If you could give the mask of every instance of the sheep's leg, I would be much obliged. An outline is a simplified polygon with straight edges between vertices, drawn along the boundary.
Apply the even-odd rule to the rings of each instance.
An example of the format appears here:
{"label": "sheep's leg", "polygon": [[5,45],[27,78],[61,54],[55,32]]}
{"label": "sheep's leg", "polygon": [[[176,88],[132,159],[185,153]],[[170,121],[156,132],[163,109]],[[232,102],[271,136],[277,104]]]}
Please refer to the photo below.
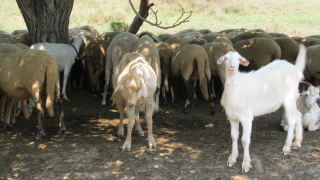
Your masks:
{"label": "sheep's leg", "polygon": [[123,125],[124,113],[124,106],[122,101],[120,102],[115,103],[117,104],[117,108],[119,112],[120,116],[120,121],[118,125],[118,133],[117,131],[118,136],[124,137],[124,129]]}
{"label": "sheep's leg", "polygon": [[231,125],[231,132],[232,146],[232,150],[231,154],[228,159],[228,163],[229,167],[235,165],[237,157],[238,157],[238,145],[237,143],[239,135],[239,121],[235,119],[232,119],[228,117],[229,120]]}
{"label": "sheep's leg", "polygon": [[6,125],[9,125],[10,127],[10,119],[12,118],[10,118],[14,104],[14,98],[10,97],[7,98],[6,108],[6,112],[5,119]]}
{"label": "sheep's leg", "polygon": [[148,101],[147,100],[146,111],[145,118],[147,123],[148,129],[148,145],[151,150],[152,147],[157,148],[155,139],[154,139],[152,126],[153,124],[152,116],[153,110],[152,102]]}
{"label": "sheep's leg", "polygon": [[15,115],[17,104],[18,99],[17,101],[17,99],[13,99],[13,105],[10,117],[10,126],[14,125],[16,121],[15,119]]}
{"label": "sheep's leg", "polygon": [[15,116],[19,116],[21,112],[22,109],[21,100],[18,100],[17,103],[16,113]]}
{"label": "sheep's leg", "polygon": [[186,80],[184,80],[185,88],[186,86],[188,96],[186,102],[184,109],[182,111],[183,114],[187,114],[190,106],[190,103],[192,103],[192,99],[193,89],[190,83]]}
{"label": "sheep's leg", "polygon": [[166,95],[165,87],[163,85],[161,88],[162,96],[163,100],[162,105],[164,108],[167,104]]}
{"label": "sheep's leg", "polygon": [[110,71],[109,67],[105,69],[105,74],[106,84],[105,82],[103,97],[101,105],[102,103],[102,105],[106,105],[106,97],[108,90],[111,73],[111,69]]}
{"label": "sheep's leg", "polygon": [[173,106],[178,106],[178,98],[177,93],[178,89],[179,77],[175,76],[174,78],[173,76],[173,83],[174,81],[173,86],[173,94],[175,94],[171,97],[173,97]]}
{"label": "sheep's leg", "polygon": [[7,99],[7,95],[4,95],[2,92],[1,97],[1,117],[0,130],[4,130],[6,126],[5,117],[5,111]]}
{"label": "sheep's leg", "polygon": [[[291,147],[293,139],[294,131],[294,129],[296,122],[297,119],[295,118],[296,108],[296,104],[294,99],[290,101],[287,100],[284,104],[284,108],[286,113],[286,117],[288,122],[288,131],[286,140],[285,144],[283,148],[283,154],[286,155],[290,153],[291,151]],[[302,136],[301,139],[299,138],[301,140],[302,140]]]}
{"label": "sheep's leg", "polygon": [[100,93],[100,75],[103,71],[103,68],[100,68],[96,70],[95,75],[96,85],[96,89],[97,93]]}
{"label": "sheep's leg", "polygon": [[131,140],[132,130],[135,123],[135,119],[134,115],[135,111],[135,108],[131,107],[133,108],[127,107],[126,113],[127,113],[129,121],[128,122],[127,132],[127,136],[122,148],[122,151],[130,151],[131,147]]}
{"label": "sheep's leg", "polygon": [[242,144],[244,150],[244,154],[242,166],[242,171],[248,172],[252,167],[251,164],[251,160],[249,152],[249,148],[251,135],[252,127],[252,119],[250,119],[248,118],[241,121],[243,127]]}
{"label": "sheep's leg", "polygon": [[[22,111],[25,119],[29,119],[30,114],[29,113],[28,105],[27,100],[23,100],[21,101],[22,107]],[[31,104],[34,104],[33,99]],[[30,99],[32,99],[31,97]],[[31,112],[32,114],[32,111]]]}
{"label": "sheep's leg", "polygon": [[139,108],[136,107],[135,110],[135,125],[136,129],[138,132],[139,136],[144,136],[144,132],[141,127],[139,115]]}
{"label": "sheep's leg", "polygon": [[64,119],[63,101],[58,97],[56,97],[56,100],[55,100],[58,105],[59,119],[59,135],[61,136],[65,136],[66,134],[66,129]]}
{"label": "sheep's leg", "polygon": [[71,69],[65,69],[64,71],[63,82],[62,88],[62,92],[61,96],[62,94],[62,99],[65,100],[69,100],[67,96],[66,95],[66,88],[68,77],[70,70]]}
{"label": "sheep's leg", "polygon": [[212,90],[212,97],[215,98],[216,98],[216,94],[214,88],[215,80],[214,82],[214,77],[211,77],[210,82],[210,86]]}
{"label": "sheep's leg", "polygon": [[[215,95],[214,93],[214,89],[212,87],[214,86],[210,86],[210,83],[208,83],[208,87],[210,96],[210,104],[211,102],[210,107],[210,115],[213,116],[215,115],[214,99]],[[211,80],[213,79],[212,77]]]}
{"label": "sheep's leg", "polygon": [[31,97],[28,101],[28,110],[31,116],[33,109],[33,108],[35,105],[35,104],[32,98]]}
{"label": "sheep's leg", "polygon": [[42,136],[45,135],[44,117],[44,113],[41,100],[35,100],[36,106],[37,106],[38,114],[38,127],[37,125],[38,130],[37,135],[35,139],[40,140],[38,139],[42,139]]}
{"label": "sheep's leg", "polygon": [[174,91],[173,87],[170,87],[170,90],[172,98],[172,103],[174,103],[175,97]]}

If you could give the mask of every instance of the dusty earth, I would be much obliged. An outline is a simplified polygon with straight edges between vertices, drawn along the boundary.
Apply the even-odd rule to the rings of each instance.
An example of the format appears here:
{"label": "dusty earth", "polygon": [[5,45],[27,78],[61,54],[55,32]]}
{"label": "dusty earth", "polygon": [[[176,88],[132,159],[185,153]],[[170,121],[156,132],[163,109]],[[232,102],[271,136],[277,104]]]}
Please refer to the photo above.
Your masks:
{"label": "dusty earth", "polygon": [[[155,139],[158,145],[158,149],[147,149],[147,136],[139,137],[137,132],[133,131],[133,139],[131,152],[122,152],[120,148],[124,142],[125,138],[117,136],[117,127],[119,115],[111,103],[104,107],[100,106],[101,96],[95,95],[88,90],[68,92],[69,101],[64,102],[65,120],[67,127],[67,136],[63,137],[58,137],[58,123],[57,118],[52,119],[46,118],[46,136],[41,140],[35,140],[37,119],[33,114],[30,120],[24,120],[22,116],[17,118],[17,122],[13,127],[1,132],[0,141],[0,179],[94,179],[164,179],[231,179],[236,180],[259,179],[263,180],[270,179],[300,179],[309,180],[320,179],[320,131],[312,132],[305,131],[302,148],[298,150],[293,150],[291,154],[286,156],[281,154],[287,132],[282,131],[280,125],[282,109],[274,113],[256,118],[253,124],[252,139],[250,147],[253,169],[247,173],[241,172],[241,166],[243,151],[241,144],[239,144],[239,156],[237,164],[232,167],[227,167],[227,160],[231,150],[230,125],[221,109],[218,97],[215,101],[217,112],[214,117],[209,116],[209,102],[199,97],[196,105],[185,115],[180,113],[183,106],[182,100],[177,108],[169,104],[161,109],[162,117],[155,118],[153,124]],[[146,123],[142,118],[142,127],[147,135]]]}

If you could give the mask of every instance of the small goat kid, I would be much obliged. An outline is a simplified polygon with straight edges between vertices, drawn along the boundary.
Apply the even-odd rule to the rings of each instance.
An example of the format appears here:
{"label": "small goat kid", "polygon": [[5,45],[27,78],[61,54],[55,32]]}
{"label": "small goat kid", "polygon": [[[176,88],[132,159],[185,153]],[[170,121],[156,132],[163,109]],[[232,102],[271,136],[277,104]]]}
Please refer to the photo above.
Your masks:
{"label": "small goat kid", "polygon": [[293,139],[294,134],[295,132],[295,140],[293,144],[293,148],[296,149],[301,147],[302,135],[303,131],[301,123],[301,115],[297,109],[295,101],[298,95],[298,86],[300,81],[303,77],[303,71],[305,67],[306,49],[304,45],[300,45],[300,50],[295,65],[291,64],[284,60],[276,60],[263,67],[256,71],[248,73],[244,73],[238,72],[239,64],[247,66],[250,63],[238,53],[229,51],[228,53],[218,59],[216,63],[220,64],[224,62],[226,63],[226,81],[221,101],[221,104],[225,109],[227,117],[231,124],[232,151],[228,161],[228,166],[233,166],[236,162],[238,155],[238,147],[237,142],[239,134],[239,121],[243,127],[242,143],[244,150],[244,154],[242,166],[243,171],[248,172],[251,168],[251,159],[249,153],[250,135],[251,137],[252,123],[254,117],[273,112],[283,106],[286,112],[286,117],[288,120],[288,132],[286,141],[283,150],[283,154],[289,154]]}
{"label": "small goat kid", "polygon": [[[303,128],[307,128],[309,132],[310,131],[315,131],[319,129],[320,127],[320,120],[319,122],[320,116],[320,109],[316,101],[319,99],[319,91],[320,86],[315,87],[311,84],[307,82],[305,83],[309,84],[309,86],[307,90],[301,93],[299,98],[296,100],[297,108],[302,115],[302,122]],[[288,125],[287,120],[285,116],[285,113],[283,113],[283,117],[281,123],[282,128],[283,127],[284,131],[288,131]]]}
{"label": "small goat kid", "polygon": [[129,120],[128,124],[127,137],[123,145],[122,150],[130,151],[131,147],[131,139],[132,129],[135,123],[137,129],[140,136],[144,136],[144,133],[140,126],[139,111],[145,111],[145,119],[147,123],[148,129],[148,144],[150,148],[156,147],[156,143],[153,136],[152,127],[152,116],[153,112],[157,110],[158,107],[154,100],[154,96],[157,86],[157,77],[153,69],[148,62],[144,60],[143,56],[138,53],[126,53],[121,60],[119,65],[114,73],[113,78],[113,83],[115,87],[112,97],[113,101],[117,108],[120,113],[120,121],[119,125],[118,134],[122,136],[124,135],[123,120],[125,111]]}

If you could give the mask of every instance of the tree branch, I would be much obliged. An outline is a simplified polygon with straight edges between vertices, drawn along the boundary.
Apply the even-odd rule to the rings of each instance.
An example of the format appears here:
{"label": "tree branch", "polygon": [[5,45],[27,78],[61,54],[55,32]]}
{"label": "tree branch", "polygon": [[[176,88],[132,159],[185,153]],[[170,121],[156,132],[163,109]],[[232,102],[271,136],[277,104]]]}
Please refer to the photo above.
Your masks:
{"label": "tree branch", "polygon": [[192,11],[191,10],[189,16],[188,16],[184,19],[179,22],[179,21],[183,16],[186,12],[182,7],[182,13],[181,15],[172,26],[160,26],[161,22],[162,24],[161,20],[158,24],[158,20],[157,13],[159,11],[155,11],[150,7],[154,4],[149,5],[150,8],[154,15],[155,15],[156,21],[155,23],[151,22],[147,20],[143,17],[140,14],[135,8],[131,0],[129,0],[129,2],[131,6],[131,7],[137,16],[144,21],[153,26],[155,26],[162,29],[167,29],[176,27],[183,23],[188,22],[189,22],[189,18],[191,17],[192,13]]}

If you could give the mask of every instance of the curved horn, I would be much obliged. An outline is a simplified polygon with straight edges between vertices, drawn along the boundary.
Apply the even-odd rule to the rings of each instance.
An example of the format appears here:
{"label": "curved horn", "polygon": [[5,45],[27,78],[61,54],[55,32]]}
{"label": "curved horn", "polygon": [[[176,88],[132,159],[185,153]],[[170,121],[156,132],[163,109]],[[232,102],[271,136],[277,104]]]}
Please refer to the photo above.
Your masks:
{"label": "curved horn", "polygon": [[303,83],[310,86],[314,86],[312,84],[306,81],[302,81],[299,83]]}

